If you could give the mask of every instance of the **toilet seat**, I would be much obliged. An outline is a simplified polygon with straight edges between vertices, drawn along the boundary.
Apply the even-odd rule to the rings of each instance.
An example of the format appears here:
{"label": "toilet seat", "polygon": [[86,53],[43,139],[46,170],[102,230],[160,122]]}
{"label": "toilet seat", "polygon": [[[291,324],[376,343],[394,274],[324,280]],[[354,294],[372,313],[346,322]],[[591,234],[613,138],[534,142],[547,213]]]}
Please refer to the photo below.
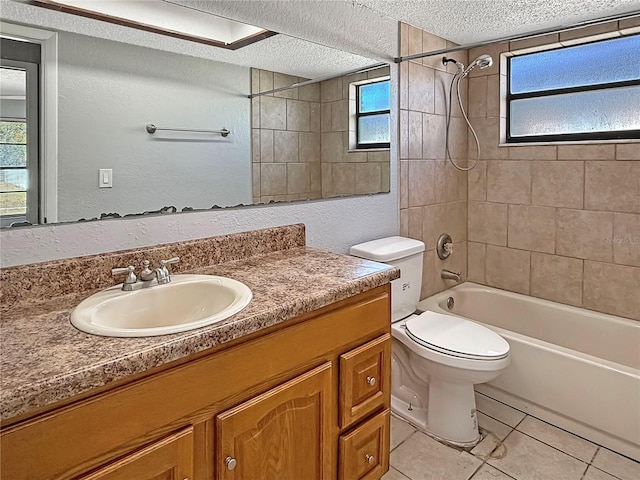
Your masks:
{"label": "toilet seat", "polygon": [[509,353],[509,344],[500,335],[481,325],[457,316],[427,311],[419,315],[409,318],[405,323],[405,330],[408,337],[413,341],[426,348],[443,354],[466,359],[490,361],[505,359]]}

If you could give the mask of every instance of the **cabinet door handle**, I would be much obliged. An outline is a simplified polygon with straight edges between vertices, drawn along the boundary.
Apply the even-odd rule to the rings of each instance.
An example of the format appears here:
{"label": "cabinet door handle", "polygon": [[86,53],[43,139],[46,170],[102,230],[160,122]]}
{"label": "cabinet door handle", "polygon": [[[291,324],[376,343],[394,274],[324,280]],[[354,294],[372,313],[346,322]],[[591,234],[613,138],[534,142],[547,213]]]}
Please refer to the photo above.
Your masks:
{"label": "cabinet door handle", "polygon": [[374,386],[376,384],[376,380],[375,377],[368,376],[366,379],[367,384],[371,385],[369,386]]}
{"label": "cabinet door handle", "polygon": [[373,455],[366,454],[365,456],[366,462],[370,464],[374,462],[375,458]]}
{"label": "cabinet door handle", "polygon": [[235,469],[237,465],[237,463],[236,459],[228,456],[225,460],[225,464],[227,468],[227,469],[231,471]]}

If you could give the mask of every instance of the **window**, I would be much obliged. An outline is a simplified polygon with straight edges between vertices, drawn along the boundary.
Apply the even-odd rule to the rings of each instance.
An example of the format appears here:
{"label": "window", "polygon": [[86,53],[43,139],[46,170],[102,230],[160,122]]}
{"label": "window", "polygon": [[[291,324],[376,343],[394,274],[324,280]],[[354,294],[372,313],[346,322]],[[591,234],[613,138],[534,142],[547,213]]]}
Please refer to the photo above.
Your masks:
{"label": "window", "polygon": [[640,116],[637,109],[640,104],[640,34],[533,53],[513,56],[508,59],[507,126],[507,143],[528,142],[627,139],[640,139]]}
{"label": "window", "polygon": [[386,79],[380,81],[358,84],[356,86],[356,149],[390,148],[390,80]]}
{"label": "window", "polygon": [[39,175],[38,130],[38,66],[40,59],[40,45],[1,38],[2,56],[0,63],[0,226],[4,227],[23,222],[34,224],[39,223]]}

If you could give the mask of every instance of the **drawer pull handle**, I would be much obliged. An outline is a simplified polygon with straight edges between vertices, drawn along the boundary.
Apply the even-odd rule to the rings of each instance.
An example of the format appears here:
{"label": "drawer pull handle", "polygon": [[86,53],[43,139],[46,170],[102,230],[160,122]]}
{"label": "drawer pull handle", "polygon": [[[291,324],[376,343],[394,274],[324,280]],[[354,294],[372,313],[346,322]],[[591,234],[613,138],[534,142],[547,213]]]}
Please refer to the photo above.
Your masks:
{"label": "drawer pull handle", "polygon": [[225,460],[225,464],[228,470],[231,471],[235,469],[237,465],[237,460],[234,458],[228,456]]}
{"label": "drawer pull handle", "polygon": [[375,377],[368,376],[366,379],[367,384],[371,385],[369,386],[374,386],[376,384],[376,380]]}
{"label": "drawer pull handle", "polygon": [[374,462],[375,458],[373,455],[366,454],[365,457],[366,460],[368,464],[372,464]]}

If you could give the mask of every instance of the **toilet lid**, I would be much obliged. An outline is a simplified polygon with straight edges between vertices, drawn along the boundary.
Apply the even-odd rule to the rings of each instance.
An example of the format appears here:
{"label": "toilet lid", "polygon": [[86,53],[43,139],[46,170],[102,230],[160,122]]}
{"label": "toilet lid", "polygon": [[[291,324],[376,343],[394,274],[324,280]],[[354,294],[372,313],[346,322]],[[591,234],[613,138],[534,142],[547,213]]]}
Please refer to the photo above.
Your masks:
{"label": "toilet lid", "polygon": [[496,360],[504,358],[509,354],[509,344],[501,336],[489,329],[477,323],[456,316],[427,311],[406,321],[406,331],[409,337],[417,343],[427,348],[452,356],[482,360]]}

